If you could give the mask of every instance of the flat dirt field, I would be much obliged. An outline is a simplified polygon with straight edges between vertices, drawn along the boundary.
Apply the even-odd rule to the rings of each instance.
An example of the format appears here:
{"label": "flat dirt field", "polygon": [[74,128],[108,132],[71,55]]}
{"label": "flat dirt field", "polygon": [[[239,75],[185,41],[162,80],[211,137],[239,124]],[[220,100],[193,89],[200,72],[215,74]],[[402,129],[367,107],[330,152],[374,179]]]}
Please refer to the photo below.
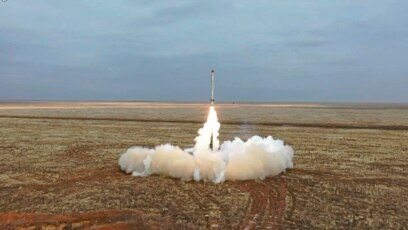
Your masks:
{"label": "flat dirt field", "polygon": [[206,182],[188,182],[157,176],[139,178],[122,173],[118,166],[118,157],[128,148],[135,145],[150,147],[170,142],[183,148],[192,147],[194,137],[206,118],[209,104],[188,103],[88,102],[4,102],[0,104],[0,229],[177,229],[339,229],[346,228],[367,229],[407,229],[408,222],[408,105],[354,104],[220,104],[216,107],[221,125],[221,142],[238,136],[244,139],[254,135],[271,136],[283,140],[295,149],[294,168],[278,176],[261,181],[240,181],[217,184]]}

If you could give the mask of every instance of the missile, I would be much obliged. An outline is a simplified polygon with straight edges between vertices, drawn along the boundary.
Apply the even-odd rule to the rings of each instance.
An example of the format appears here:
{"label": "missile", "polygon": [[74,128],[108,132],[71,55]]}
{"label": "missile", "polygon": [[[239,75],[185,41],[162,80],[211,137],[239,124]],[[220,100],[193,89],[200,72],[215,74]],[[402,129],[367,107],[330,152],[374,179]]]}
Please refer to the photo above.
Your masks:
{"label": "missile", "polygon": [[[214,75],[215,71],[213,70],[211,70],[211,96],[210,103],[211,101],[211,106],[214,106],[214,101],[215,103],[214,96]],[[213,130],[211,134],[209,148],[213,151],[215,151],[213,143],[214,143],[214,141],[215,137],[213,132],[214,132]]]}
{"label": "missile", "polygon": [[215,101],[214,98],[214,75],[215,71],[213,70],[211,70],[211,99],[210,101],[212,105],[213,105]]}

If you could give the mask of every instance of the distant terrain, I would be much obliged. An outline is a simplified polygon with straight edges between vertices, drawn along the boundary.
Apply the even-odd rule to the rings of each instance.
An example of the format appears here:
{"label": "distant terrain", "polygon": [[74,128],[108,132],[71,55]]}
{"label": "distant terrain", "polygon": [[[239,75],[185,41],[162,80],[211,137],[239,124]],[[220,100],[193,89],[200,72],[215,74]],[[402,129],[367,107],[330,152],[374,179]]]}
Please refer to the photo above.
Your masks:
{"label": "distant terrain", "polygon": [[183,148],[192,147],[194,138],[207,116],[208,104],[199,103],[105,102],[0,102],[0,229],[26,228],[31,229],[77,229],[93,227],[97,229],[121,228],[125,229],[131,227],[161,229],[187,228],[220,229],[241,229],[347,228],[402,229],[408,225],[408,104],[322,104],[316,103],[280,104],[217,104],[216,108],[221,125],[221,142],[236,137],[245,139],[254,135],[271,136],[283,140],[295,149],[294,168],[278,176],[261,181],[241,181],[218,184],[199,182],[188,182],[157,176],[143,178],[126,175],[119,170],[117,159],[128,148],[135,145],[150,147],[170,142]]}

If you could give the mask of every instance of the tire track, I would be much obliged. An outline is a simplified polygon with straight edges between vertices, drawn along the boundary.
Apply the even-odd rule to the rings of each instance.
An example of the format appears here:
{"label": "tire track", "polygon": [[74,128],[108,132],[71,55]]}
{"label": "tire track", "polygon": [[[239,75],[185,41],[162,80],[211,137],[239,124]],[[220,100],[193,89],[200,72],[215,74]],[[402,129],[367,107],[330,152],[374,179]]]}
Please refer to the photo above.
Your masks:
{"label": "tire track", "polygon": [[[326,128],[331,129],[335,128],[344,129],[365,129],[388,130],[408,130],[408,125],[387,125],[359,124],[325,123],[315,123],[279,122],[267,122],[227,121],[223,121],[223,124],[234,125],[249,125],[272,126],[297,127],[314,128]],[[201,124],[204,122],[201,120],[189,120],[167,119],[166,120],[160,119],[138,118],[121,118],[99,117],[68,117],[60,116],[62,117],[44,116],[27,116],[5,115],[0,115],[0,118],[40,119],[63,120],[69,120],[92,121],[111,121],[134,122],[141,122],[164,123],[197,124]]]}
{"label": "tire track", "polygon": [[160,228],[169,229],[175,224],[167,217],[145,213],[135,210],[99,210],[80,213],[64,213],[60,214],[40,213],[18,213],[14,212],[4,213],[0,213],[0,229],[15,229],[19,228],[32,229],[87,229],[91,228],[96,229],[133,229]]}
{"label": "tire track", "polygon": [[194,190],[187,188],[185,184],[178,187],[180,191],[188,195],[191,199],[200,209],[203,213],[206,224],[205,228],[209,229],[215,226],[219,226],[217,227],[225,226],[229,228],[232,224],[231,220],[224,215],[221,215],[219,220],[210,216],[211,210],[217,209],[223,212],[224,211],[221,204],[216,200],[211,192],[212,191],[205,187],[204,188],[200,187],[194,187]]}
{"label": "tire track", "polygon": [[241,224],[241,229],[273,229],[280,228],[283,215],[286,205],[286,197],[288,192],[287,188],[287,184],[285,180],[281,178],[276,179],[268,179],[262,182],[252,181],[238,182],[235,187],[250,194],[250,204],[248,205],[247,212]]}

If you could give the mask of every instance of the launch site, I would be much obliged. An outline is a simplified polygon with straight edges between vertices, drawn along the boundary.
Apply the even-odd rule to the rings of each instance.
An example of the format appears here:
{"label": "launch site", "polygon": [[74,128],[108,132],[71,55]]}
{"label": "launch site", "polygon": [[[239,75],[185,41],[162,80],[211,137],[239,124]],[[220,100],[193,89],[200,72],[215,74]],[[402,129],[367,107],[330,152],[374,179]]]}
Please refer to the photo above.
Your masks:
{"label": "launch site", "polygon": [[406,63],[408,51],[408,2],[400,0],[340,1],[212,1],[114,1],[102,0],[68,1],[38,0],[34,1],[4,0],[0,2],[0,229],[38,230],[179,229],[408,229],[408,67]]}
{"label": "launch site", "polygon": [[346,228],[372,228],[393,229],[404,228],[408,222],[407,185],[408,105],[268,104],[216,104],[222,126],[219,140],[231,139],[238,135],[245,140],[250,134],[270,135],[283,140],[295,149],[294,167],[281,175],[263,180],[232,181],[216,184],[209,182],[188,182],[160,176],[140,177],[128,176],[119,170],[117,163],[118,156],[131,146],[136,145],[152,147],[161,143],[170,143],[183,147],[189,147],[208,112],[208,104],[193,103],[83,102],[67,103],[23,102],[0,104],[0,153],[1,171],[0,228],[91,228],[116,228],[181,229],[185,228],[222,229],[241,229]]}

